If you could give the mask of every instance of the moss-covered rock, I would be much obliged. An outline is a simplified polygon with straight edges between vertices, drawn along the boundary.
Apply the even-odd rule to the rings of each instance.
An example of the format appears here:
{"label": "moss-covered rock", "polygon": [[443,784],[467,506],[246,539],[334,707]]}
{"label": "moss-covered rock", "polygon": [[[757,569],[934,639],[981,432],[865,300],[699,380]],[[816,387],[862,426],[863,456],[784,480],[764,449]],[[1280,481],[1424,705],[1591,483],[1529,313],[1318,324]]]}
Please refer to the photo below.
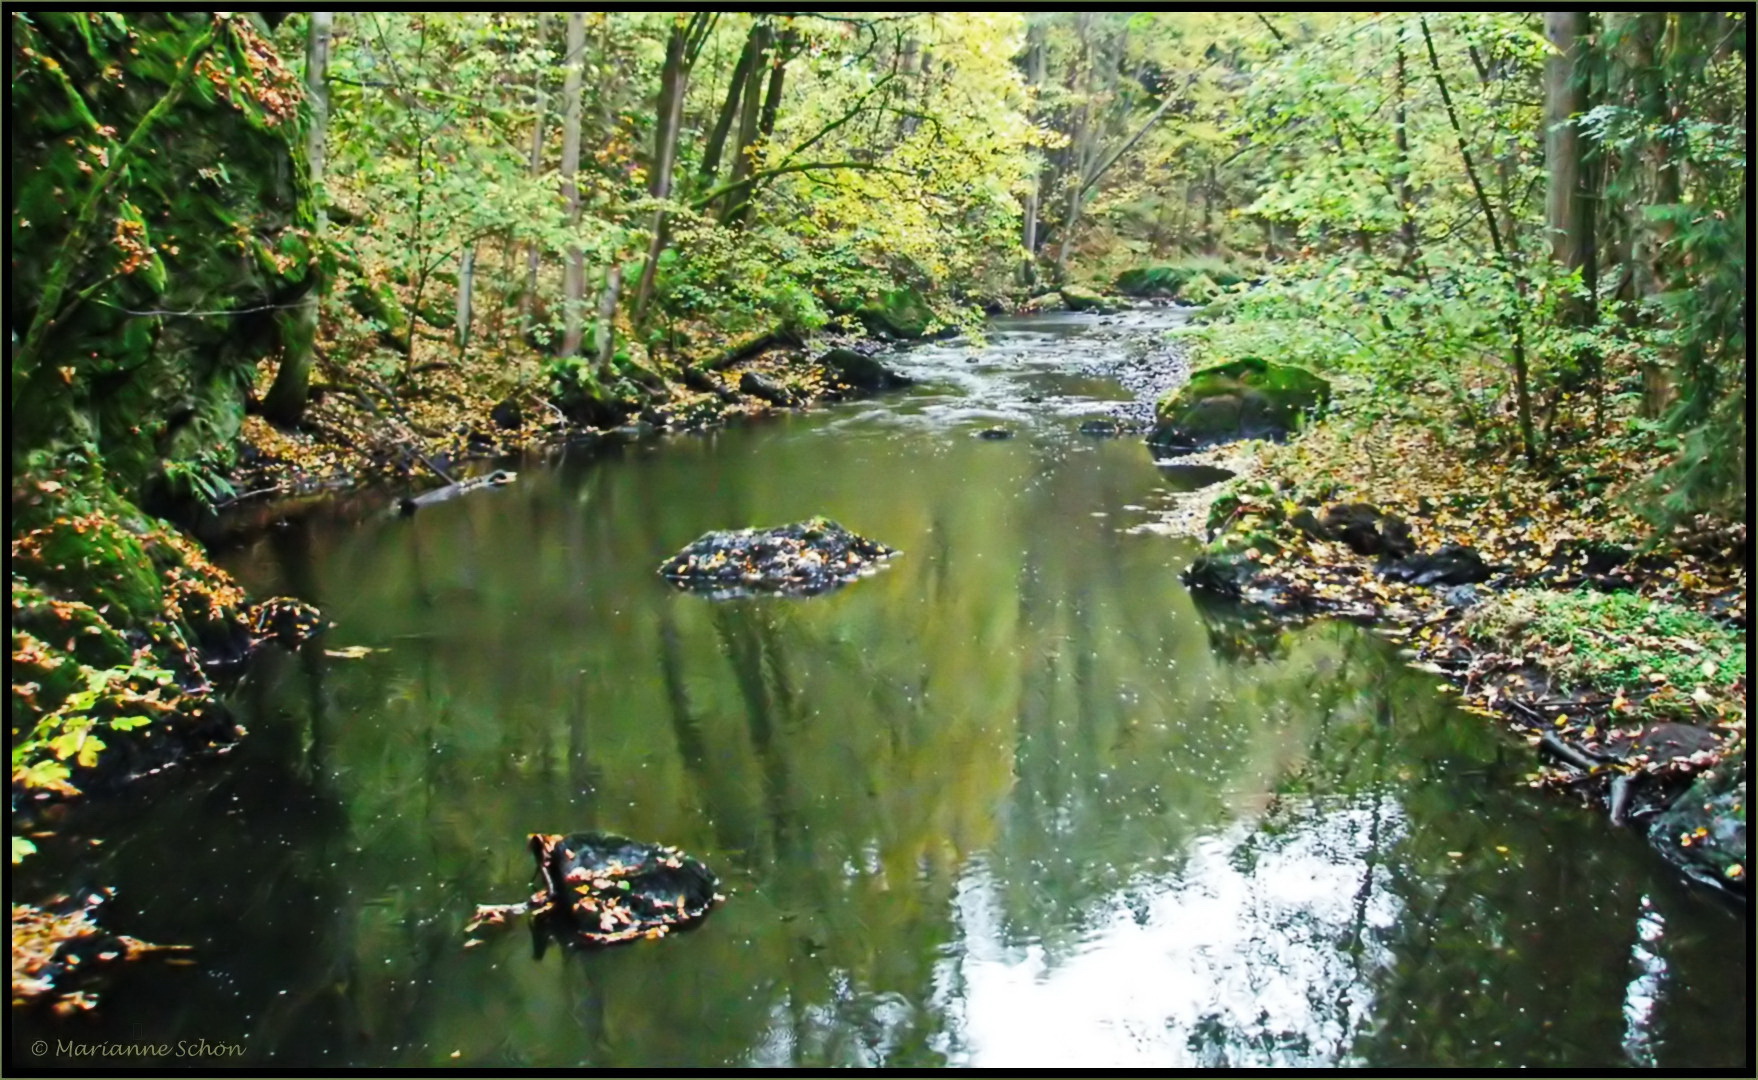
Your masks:
{"label": "moss-covered rock", "polygon": [[1653,819],[1648,838],[1663,854],[1689,877],[1744,895],[1749,893],[1747,862],[1747,769],[1742,757],[1706,772],[1665,811]]}
{"label": "moss-covered rock", "polygon": [[314,280],[313,208],[306,175],[297,83],[247,14],[46,11],[10,21],[17,38],[11,100],[12,227],[8,319],[17,330],[11,375],[11,448],[15,470],[29,450],[49,445],[96,444],[121,490],[133,495],[169,461],[224,452],[237,432],[257,363],[285,347],[284,311],[301,302]]}
{"label": "moss-covered rock", "polygon": [[1118,310],[1117,305],[1096,291],[1075,285],[1065,285],[1059,291],[1068,308],[1078,312],[1111,313]]}
{"label": "moss-covered rock", "polygon": [[893,371],[877,358],[848,348],[833,348],[822,355],[818,361],[839,381],[855,388],[866,390],[882,390],[911,385],[912,380]]}
{"label": "moss-covered rock", "polygon": [[1307,416],[1320,414],[1329,403],[1330,383],[1302,367],[1273,363],[1252,356],[1197,370],[1188,383],[1161,399],[1156,406],[1156,425],[1148,440],[1155,445],[1174,450],[1189,450],[1242,438],[1284,436],[1297,428]]}
{"label": "moss-covered rock", "polygon": [[906,286],[881,293],[876,300],[857,309],[856,314],[872,333],[903,339],[916,339],[926,335],[936,319],[924,296],[915,288]]}
{"label": "moss-covered rock", "polygon": [[[1116,281],[1116,290],[1128,296],[1172,298],[1191,304],[1202,304],[1213,298],[1213,291],[1232,287],[1246,280],[1242,273],[1214,258],[1201,258],[1186,264],[1164,264],[1133,268],[1120,274]],[[1206,283],[1202,288],[1211,291],[1210,295],[1200,299],[1190,294],[1191,283],[1199,278]]]}

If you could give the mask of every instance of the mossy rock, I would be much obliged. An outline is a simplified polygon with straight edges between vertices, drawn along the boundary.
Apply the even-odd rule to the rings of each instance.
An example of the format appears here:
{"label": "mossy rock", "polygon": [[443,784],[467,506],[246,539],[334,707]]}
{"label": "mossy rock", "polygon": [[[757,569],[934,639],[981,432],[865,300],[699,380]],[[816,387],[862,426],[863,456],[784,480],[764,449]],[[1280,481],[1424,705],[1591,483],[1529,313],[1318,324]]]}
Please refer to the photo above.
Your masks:
{"label": "mossy rock", "polygon": [[1187,281],[1177,293],[1177,297],[1181,302],[1191,305],[1207,305],[1216,299],[1221,293],[1221,286],[1207,273],[1198,273]]}
{"label": "mossy rock", "polygon": [[1691,878],[1748,896],[1746,832],[1747,828],[1747,770],[1742,760],[1709,770],[1652,823],[1648,837],[1664,856]]}
{"label": "mossy rock", "polygon": [[1244,274],[1222,264],[1217,259],[1203,258],[1184,265],[1166,264],[1132,268],[1119,275],[1115,287],[1118,292],[1131,296],[1173,298],[1192,305],[1208,303],[1219,290],[1230,288],[1247,280]]}
{"label": "mossy rock", "polygon": [[1148,440],[1154,445],[1175,450],[1190,450],[1243,438],[1280,438],[1297,429],[1307,416],[1321,414],[1329,404],[1330,383],[1304,368],[1248,357],[1197,370],[1187,384],[1162,398],[1156,405],[1156,425]]}
{"label": "mossy rock", "polygon": [[1098,292],[1076,285],[1065,285],[1058,291],[1070,310],[1078,312],[1091,312],[1101,314],[1113,313],[1117,310],[1117,306]]}
{"label": "mossy rock", "polygon": [[840,381],[854,387],[865,390],[882,390],[911,385],[912,380],[893,371],[877,358],[846,348],[832,348],[817,360]]}
{"label": "mossy rock", "polygon": [[881,293],[876,302],[867,304],[857,310],[856,315],[868,328],[870,332],[902,339],[915,339],[925,336],[934,320],[934,315],[926,300],[918,290],[908,286]]}
{"label": "mossy rock", "polygon": [[1116,281],[1116,290],[1126,295],[1140,297],[1161,296],[1170,298],[1177,295],[1179,290],[1191,275],[1190,271],[1180,266],[1161,265],[1133,268],[1120,274]]}

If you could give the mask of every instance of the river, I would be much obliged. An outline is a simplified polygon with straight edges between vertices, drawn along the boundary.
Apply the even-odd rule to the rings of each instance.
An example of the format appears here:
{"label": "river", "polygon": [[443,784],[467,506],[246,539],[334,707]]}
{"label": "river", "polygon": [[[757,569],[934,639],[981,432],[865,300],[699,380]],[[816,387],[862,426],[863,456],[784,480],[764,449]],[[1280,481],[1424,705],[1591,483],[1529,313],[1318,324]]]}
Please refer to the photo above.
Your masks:
{"label": "river", "polygon": [[[118,889],[107,920],[144,939],[193,945],[192,964],[134,963],[94,1014],[64,1021],[25,1017],[12,1038],[234,1045],[240,1052],[177,1065],[715,1067],[776,1065],[1590,1067],[1738,1065],[1750,1038],[1750,939],[1744,915],[1683,885],[1636,836],[1523,784],[1531,751],[1455,703],[1372,632],[1340,622],[1277,630],[1193,597],[1177,579],[1196,546],[1140,530],[1182,480],[1157,468],[1140,438],[1093,438],[1078,426],[1128,398],[1103,362],[1178,321],[1165,311],[998,321],[984,344],[934,343],[894,358],[919,385],[887,396],[521,467],[519,481],[401,516],[301,519],[225,554],[223,561],[254,594],[292,593],[319,604],[335,627],[299,653],[264,657],[232,696],[250,735],[229,754],[144,779],[83,809],[69,828],[96,841],[77,874]],[[470,946],[463,927],[476,903],[519,901],[533,885],[526,834],[591,829],[680,846],[718,871],[729,899],[694,931],[596,952],[542,949],[517,925]],[[877,574],[819,598],[715,601],[677,591],[654,573],[661,560],[709,529],[782,524],[817,513],[904,551]],[[46,853],[21,869],[51,877],[77,872]]]}

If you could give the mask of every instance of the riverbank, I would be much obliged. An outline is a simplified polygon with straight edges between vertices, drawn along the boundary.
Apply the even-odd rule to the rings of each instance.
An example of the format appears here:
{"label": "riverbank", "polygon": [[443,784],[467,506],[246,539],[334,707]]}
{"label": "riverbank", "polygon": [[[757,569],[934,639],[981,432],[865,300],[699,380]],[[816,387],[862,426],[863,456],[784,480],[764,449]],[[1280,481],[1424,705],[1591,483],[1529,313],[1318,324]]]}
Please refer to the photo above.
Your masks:
{"label": "riverbank", "polygon": [[1205,554],[1186,576],[1193,586],[1295,619],[1330,615],[1362,621],[1401,644],[1410,665],[1444,676],[1467,711],[1505,723],[1543,755],[1528,781],[1606,808],[1614,822],[1642,828],[1656,848],[1689,876],[1742,897],[1747,891],[1743,808],[1746,788],[1746,525],[1702,520],[1659,536],[1618,498],[1650,465],[1637,456],[1607,454],[1550,475],[1479,456],[1420,415],[1367,420],[1344,409],[1287,444],[1237,443],[1202,455],[1239,473],[1235,479],[1187,500],[1153,528],[1205,539]]}

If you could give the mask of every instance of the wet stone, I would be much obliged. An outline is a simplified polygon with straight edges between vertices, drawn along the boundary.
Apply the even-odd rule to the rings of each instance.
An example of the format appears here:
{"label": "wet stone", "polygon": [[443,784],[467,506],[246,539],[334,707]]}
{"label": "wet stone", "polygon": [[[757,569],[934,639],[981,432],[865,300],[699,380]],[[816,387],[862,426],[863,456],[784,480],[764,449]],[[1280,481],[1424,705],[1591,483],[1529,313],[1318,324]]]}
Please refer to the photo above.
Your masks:
{"label": "wet stone", "polygon": [[704,865],[674,848],[634,841],[623,837],[591,833],[567,835],[534,834],[529,841],[544,886],[532,901],[534,911],[552,920],[552,927],[583,945],[610,945],[641,939],[654,939],[702,920],[720,899],[717,877]]}
{"label": "wet stone", "polygon": [[899,553],[894,549],[856,534],[825,518],[818,517],[802,522],[764,530],[750,529],[707,533],[661,565],[658,572],[679,587],[720,599],[764,593],[788,595],[815,595],[840,586],[874,571],[882,562]]}

